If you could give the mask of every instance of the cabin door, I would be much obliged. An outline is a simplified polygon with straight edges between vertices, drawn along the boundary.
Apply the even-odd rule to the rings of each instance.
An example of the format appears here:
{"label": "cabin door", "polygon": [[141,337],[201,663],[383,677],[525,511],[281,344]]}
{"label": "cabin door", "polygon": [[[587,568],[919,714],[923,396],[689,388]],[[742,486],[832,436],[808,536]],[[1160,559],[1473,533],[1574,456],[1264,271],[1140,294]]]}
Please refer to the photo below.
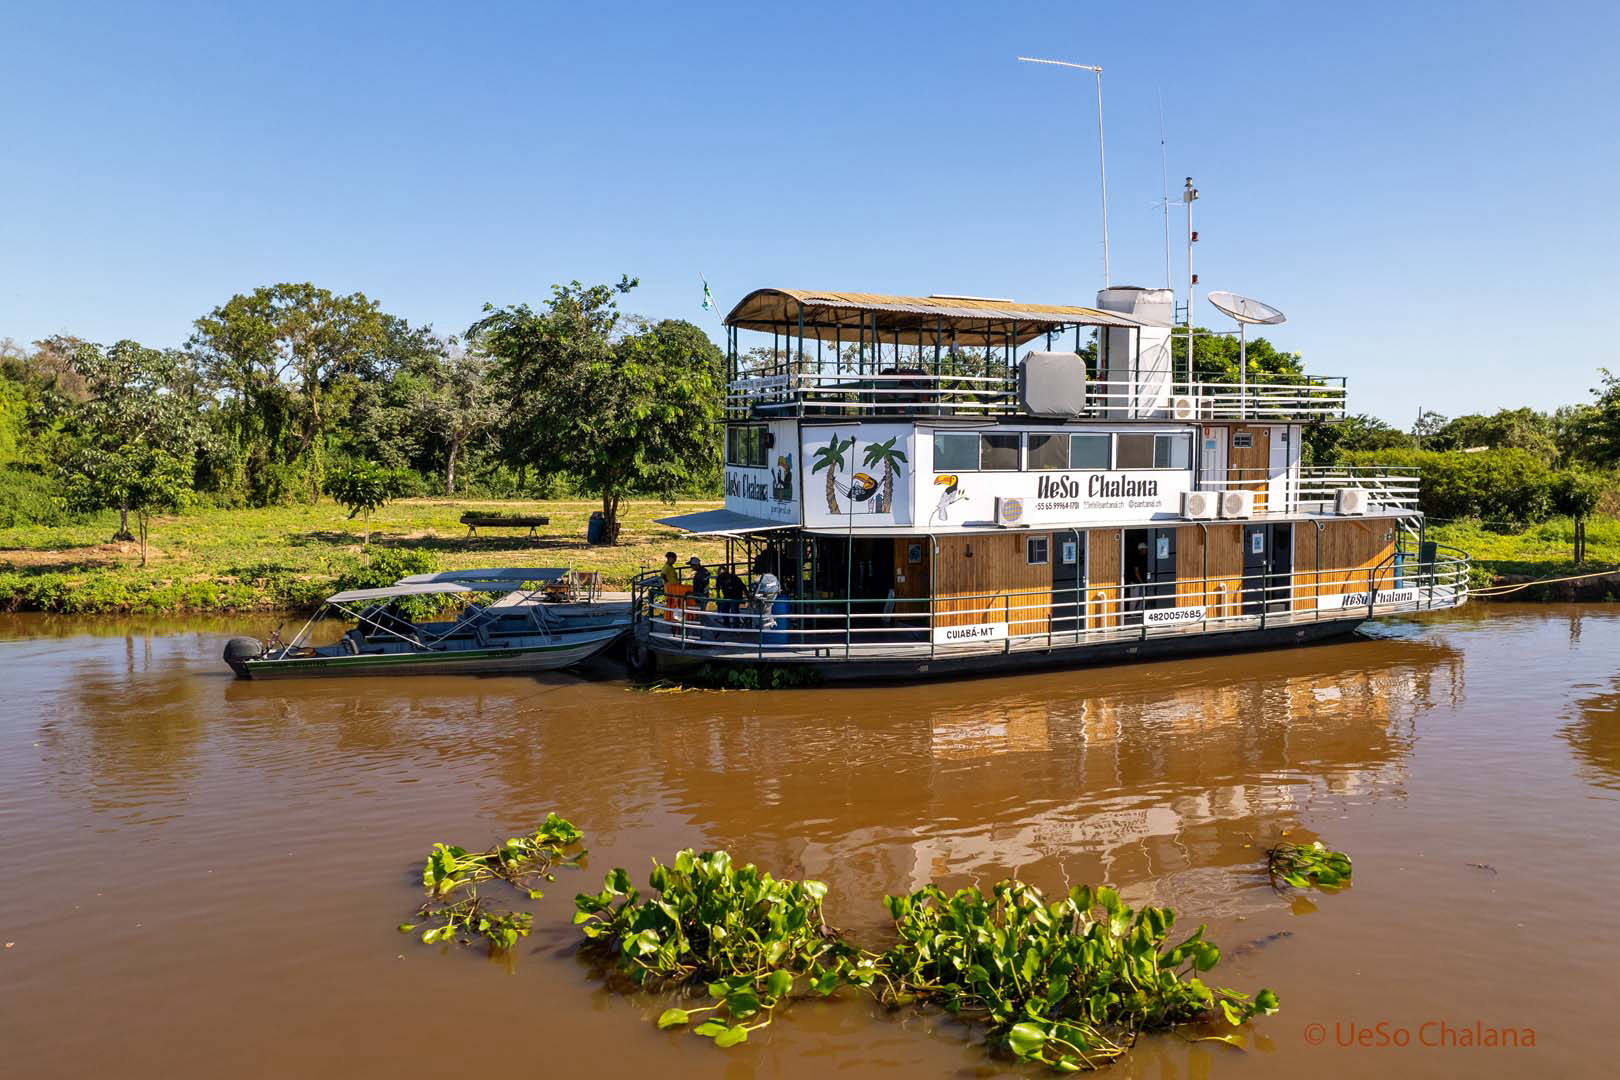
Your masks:
{"label": "cabin door", "polygon": [[1289,610],[1293,548],[1291,523],[1247,525],[1243,527],[1243,614],[1258,615],[1265,611],[1279,612]]}
{"label": "cabin door", "polygon": [[1057,634],[1073,633],[1084,629],[1083,610],[1085,579],[1085,546],[1083,533],[1058,531],[1051,537],[1054,550],[1053,571],[1052,631]]}
{"label": "cabin door", "polygon": [[1270,551],[1268,562],[1269,582],[1267,610],[1271,612],[1286,612],[1292,608],[1293,530],[1292,523],[1271,524]]}

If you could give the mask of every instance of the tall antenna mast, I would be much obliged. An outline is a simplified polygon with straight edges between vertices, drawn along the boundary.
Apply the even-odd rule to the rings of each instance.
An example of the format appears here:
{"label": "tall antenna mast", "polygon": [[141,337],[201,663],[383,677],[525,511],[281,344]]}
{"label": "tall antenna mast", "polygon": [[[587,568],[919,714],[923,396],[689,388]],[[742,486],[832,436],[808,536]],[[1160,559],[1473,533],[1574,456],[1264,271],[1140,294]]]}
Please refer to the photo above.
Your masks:
{"label": "tall antenna mast", "polygon": [[1166,290],[1173,290],[1172,275],[1169,205],[1167,170],[1167,156],[1162,88],[1158,88],[1160,129],[1162,200],[1166,270]]}
{"label": "tall antenna mast", "polygon": [[1096,78],[1098,131],[1099,135],[1099,169],[1101,196],[1103,243],[1104,283],[1105,288],[1110,285],[1110,270],[1108,228],[1108,209],[1104,142],[1101,67],[1055,60],[1019,56],[1018,61],[1043,64],[1093,72]]}
{"label": "tall antenna mast", "polygon": [[1187,176],[1182,197],[1186,207],[1187,219],[1187,263],[1188,281],[1186,314],[1188,381],[1190,390],[1194,375],[1193,347],[1194,349],[1193,312],[1194,293],[1198,278],[1193,269],[1193,246],[1199,237],[1192,227],[1192,204],[1200,196],[1191,178]]}

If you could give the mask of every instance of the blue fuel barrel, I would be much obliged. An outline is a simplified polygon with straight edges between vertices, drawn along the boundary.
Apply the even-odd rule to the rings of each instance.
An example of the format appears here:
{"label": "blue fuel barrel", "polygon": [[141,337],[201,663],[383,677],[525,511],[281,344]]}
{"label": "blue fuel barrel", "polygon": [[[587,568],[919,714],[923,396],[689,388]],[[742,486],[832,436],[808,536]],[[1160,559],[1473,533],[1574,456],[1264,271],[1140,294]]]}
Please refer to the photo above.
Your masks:
{"label": "blue fuel barrel", "polygon": [[592,545],[602,544],[604,533],[604,519],[601,511],[593,511],[589,517],[587,529],[587,542]]}

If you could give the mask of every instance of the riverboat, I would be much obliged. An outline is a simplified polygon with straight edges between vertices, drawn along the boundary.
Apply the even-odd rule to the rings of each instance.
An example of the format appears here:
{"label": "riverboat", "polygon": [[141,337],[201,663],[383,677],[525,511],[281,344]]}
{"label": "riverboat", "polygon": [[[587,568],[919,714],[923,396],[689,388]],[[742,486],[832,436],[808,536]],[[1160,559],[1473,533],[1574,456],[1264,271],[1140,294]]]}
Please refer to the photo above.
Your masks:
{"label": "riverboat", "polygon": [[917,677],[1084,664],[1305,643],[1348,634],[1368,618],[1459,606],[1468,594],[1468,556],[1427,540],[1415,473],[1406,469],[1322,467],[1304,461],[1306,429],[1346,417],[1345,380],[1318,376],[1225,379],[1176,360],[1171,336],[1185,334],[1169,289],[1114,287],[1101,290],[1094,307],[1038,305],[995,299],[758,289],[726,316],[725,507],[662,519],[691,535],[725,538],[726,558],[670,586],[650,575],[636,585],[629,657],[642,674],[708,664],[810,668],[824,678]]}
{"label": "riverboat", "polygon": [[[630,623],[628,603],[601,602],[593,594],[582,599],[571,595],[569,570],[544,568],[496,568],[415,575],[388,587],[348,590],[331,595],[290,641],[282,642],[277,631],[267,642],[245,637],[233,638],[226,646],[223,658],[238,677],[250,679],[350,675],[435,674],[513,674],[555,670],[575,665],[602,653],[623,636]],[[465,602],[449,620],[412,620],[404,606],[423,597]],[[308,645],[323,621],[337,615],[355,623],[333,643]],[[479,594],[502,594],[488,603],[474,601]]]}

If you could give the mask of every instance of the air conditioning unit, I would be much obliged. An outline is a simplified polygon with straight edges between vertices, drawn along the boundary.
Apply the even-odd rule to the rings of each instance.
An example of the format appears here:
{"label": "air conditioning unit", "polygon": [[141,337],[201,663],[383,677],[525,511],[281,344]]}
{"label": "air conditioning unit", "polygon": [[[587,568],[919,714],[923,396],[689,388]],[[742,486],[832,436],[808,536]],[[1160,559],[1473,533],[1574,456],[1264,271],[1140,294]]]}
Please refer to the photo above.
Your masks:
{"label": "air conditioning unit", "polygon": [[1336,492],[1335,501],[1335,513],[1339,515],[1353,516],[1368,514],[1370,507],[1369,493],[1363,488],[1341,488]]}
{"label": "air conditioning unit", "polygon": [[1221,518],[1232,519],[1246,519],[1253,516],[1254,508],[1254,491],[1244,489],[1224,491],[1220,495],[1219,511]]}
{"label": "air conditioning unit", "polygon": [[1021,526],[1025,524],[1024,498],[1002,497],[996,497],[994,505],[994,519],[997,525],[1005,527]]}
{"label": "air conditioning unit", "polygon": [[1216,518],[1218,493],[1210,491],[1190,491],[1182,493],[1181,504],[1181,516],[1185,519],[1199,520]]}
{"label": "air conditioning unit", "polygon": [[1171,410],[1174,419],[1185,421],[1196,420],[1198,414],[1197,399],[1191,396],[1184,395],[1172,397]]}

